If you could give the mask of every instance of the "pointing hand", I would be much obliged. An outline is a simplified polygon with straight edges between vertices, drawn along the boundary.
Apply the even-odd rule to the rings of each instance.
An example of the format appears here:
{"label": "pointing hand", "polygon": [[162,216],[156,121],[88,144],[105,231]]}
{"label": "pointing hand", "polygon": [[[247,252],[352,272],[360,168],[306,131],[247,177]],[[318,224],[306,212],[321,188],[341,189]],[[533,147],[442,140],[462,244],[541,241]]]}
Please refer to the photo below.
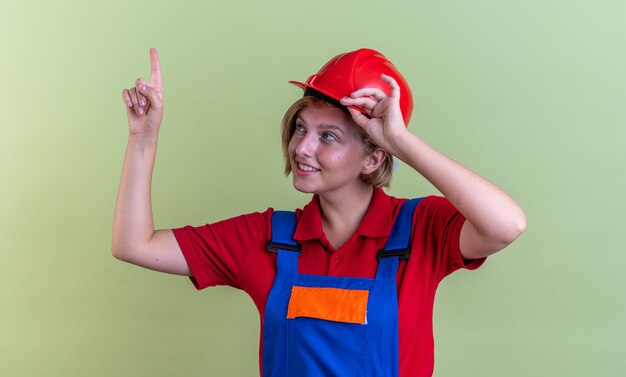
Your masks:
{"label": "pointing hand", "polygon": [[151,71],[151,78],[148,82],[142,78],[138,78],[135,82],[135,86],[131,88],[123,90],[122,95],[123,100],[126,105],[130,132],[133,135],[149,134],[154,132],[158,132],[162,119],[163,113],[163,90],[160,65],[157,50],[153,48],[150,49]]}

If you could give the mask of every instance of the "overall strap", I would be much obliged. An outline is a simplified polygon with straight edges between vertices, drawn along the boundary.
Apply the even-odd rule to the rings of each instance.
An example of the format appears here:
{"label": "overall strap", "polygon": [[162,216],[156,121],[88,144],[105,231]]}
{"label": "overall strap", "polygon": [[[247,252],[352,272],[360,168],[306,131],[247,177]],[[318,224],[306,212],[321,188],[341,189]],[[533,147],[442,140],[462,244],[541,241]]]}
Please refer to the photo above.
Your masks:
{"label": "overall strap", "polygon": [[297,259],[301,252],[301,247],[293,237],[296,226],[296,217],[294,212],[290,211],[274,211],[272,218],[272,226],[271,237],[267,247],[268,251],[277,253],[277,273],[282,274],[297,275],[298,267]]}
{"label": "overall strap", "polygon": [[422,198],[415,198],[407,201],[403,204],[392,228],[384,249],[379,251],[377,255],[379,262],[378,270],[376,275],[377,279],[395,279],[399,260],[408,259],[411,247],[410,243],[410,239],[413,227],[413,217],[415,209]]}
{"label": "overall strap", "polygon": [[272,218],[272,228],[271,237],[268,246],[268,251],[275,252],[282,250],[293,251],[298,252],[298,256],[301,252],[301,247],[293,237],[296,226],[296,217],[294,212],[290,211],[274,211]]}

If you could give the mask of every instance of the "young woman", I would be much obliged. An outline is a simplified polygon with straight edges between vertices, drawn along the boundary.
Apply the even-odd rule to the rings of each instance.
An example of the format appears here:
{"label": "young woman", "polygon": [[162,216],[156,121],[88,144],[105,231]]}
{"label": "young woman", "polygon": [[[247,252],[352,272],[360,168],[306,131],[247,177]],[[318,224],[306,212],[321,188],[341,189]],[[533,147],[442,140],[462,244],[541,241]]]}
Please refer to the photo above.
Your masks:
{"label": "young woman", "polygon": [[[216,285],[229,285],[246,291],[257,306],[262,321],[261,368],[262,376],[432,376],[433,364],[432,310],[436,287],[445,276],[460,268],[476,269],[484,262],[484,258],[511,244],[525,229],[525,215],[518,205],[495,185],[442,154],[406,129],[413,109],[410,88],[391,62],[376,50],[362,49],[336,56],[305,82],[291,82],[305,90],[305,95],[288,109],[281,125],[286,174],[292,174],[295,190],[313,194],[311,201],[294,215],[269,208],[264,212],[247,214],[212,224],[168,230],[154,230],[151,206],[151,179],[163,109],[163,90],[157,50],[151,49],[152,80],[137,79],[134,87],[123,91],[122,98],[126,104],[130,132],[115,212],[112,249],[115,258],[154,270],[189,276],[198,289]],[[381,189],[389,185],[394,157],[402,160],[430,182],[444,195],[410,201],[389,196]],[[396,233],[405,235],[406,241],[393,247]]]}

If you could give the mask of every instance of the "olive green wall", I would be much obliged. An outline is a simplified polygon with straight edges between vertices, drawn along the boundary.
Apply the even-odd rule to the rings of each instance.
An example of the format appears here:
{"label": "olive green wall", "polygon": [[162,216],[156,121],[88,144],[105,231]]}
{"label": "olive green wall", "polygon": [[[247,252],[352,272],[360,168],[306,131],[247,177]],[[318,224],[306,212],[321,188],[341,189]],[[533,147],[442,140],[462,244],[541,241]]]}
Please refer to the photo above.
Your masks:
{"label": "olive green wall", "polygon": [[[200,224],[268,207],[295,208],[307,202],[307,196],[295,192],[283,176],[277,125],[287,106],[302,94],[286,80],[305,79],[334,54],[366,46],[381,50],[400,68],[413,88],[416,106],[410,129],[434,146],[498,184],[520,202],[528,217],[528,229],[517,243],[490,259],[478,272],[459,272],[442,283],[435,308],[436,376],[615,376],[623,374],[626,306],[623,237],[626,151],[626,3],[622,1],[354,1],[99,1],[0,1],[0,236],[0,376],[254,376],[257,372],[258,316],[250,300],[242,292],[220,287],[196,293],[186,278],[155,273],[116,261],[110,255],[111,219],[128,131],[120,92],[138,77],[149,75],[148,48],[159,47],[164,77],[166,107],[154,179],[153,202],[157,227]],[[399,196],[420,196],[436,192],[423,178],[401,165],[390,193]]]}

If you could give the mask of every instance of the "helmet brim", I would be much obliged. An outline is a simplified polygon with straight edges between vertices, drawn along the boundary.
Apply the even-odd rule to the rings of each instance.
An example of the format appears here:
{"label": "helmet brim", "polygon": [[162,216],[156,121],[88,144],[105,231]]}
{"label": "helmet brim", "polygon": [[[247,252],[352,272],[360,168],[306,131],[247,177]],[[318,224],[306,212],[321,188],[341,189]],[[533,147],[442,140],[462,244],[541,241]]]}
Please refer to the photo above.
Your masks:
{"label": "helmet brim", "polygon": [[[304,91],[308,88],[316,91],[339,102],[343,97],[337,95],[309,84],[297,81],[288,81],[289,83],[299,87]],[[358,111],[369,117],[369,113],[365,110],[357,106],[351,105],[344,107],[349,107]]]}

